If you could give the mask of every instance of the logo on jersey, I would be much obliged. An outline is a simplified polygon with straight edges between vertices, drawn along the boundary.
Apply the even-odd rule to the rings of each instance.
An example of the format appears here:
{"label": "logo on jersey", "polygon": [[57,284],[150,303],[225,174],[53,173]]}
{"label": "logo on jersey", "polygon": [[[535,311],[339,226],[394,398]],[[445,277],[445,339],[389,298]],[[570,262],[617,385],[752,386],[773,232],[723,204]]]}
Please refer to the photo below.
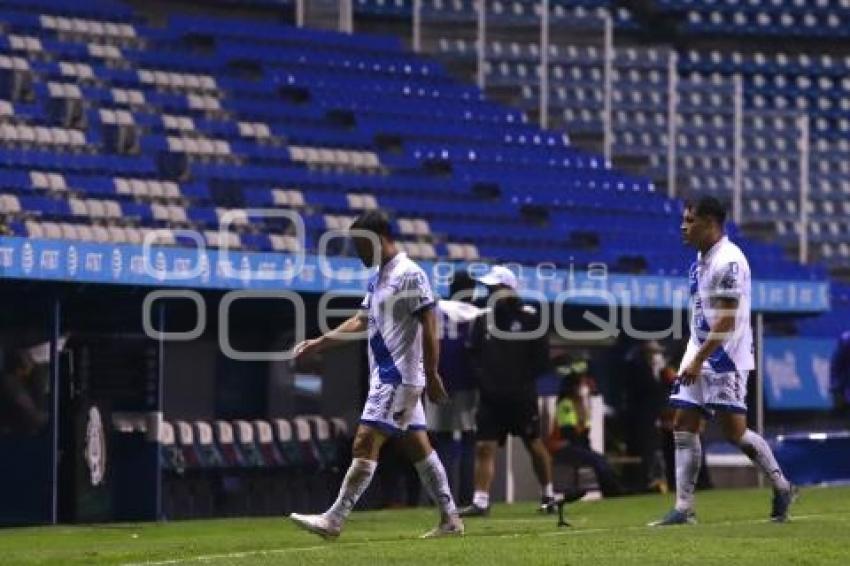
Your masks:
{"label": "logo on jersey", "polygon": [[738,264],[735,262],[729,262],[728,268],[722,276],[718,284],[718,287],[723,290],[731,290],[737,288],[738,284]]}

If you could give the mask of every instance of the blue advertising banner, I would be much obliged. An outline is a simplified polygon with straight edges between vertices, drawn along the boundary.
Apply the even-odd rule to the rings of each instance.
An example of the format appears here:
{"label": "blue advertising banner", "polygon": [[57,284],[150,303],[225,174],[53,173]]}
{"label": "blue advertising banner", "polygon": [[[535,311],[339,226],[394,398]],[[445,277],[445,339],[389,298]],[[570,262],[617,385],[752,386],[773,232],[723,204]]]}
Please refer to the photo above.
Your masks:
{"label": "blue advertising banner", "polygon": [[[368,274],[357,259],[281,253],[261,253],[189,248],[89,243],[0,236],[0,277],[197,289],[246,289],[318,292],[331,290],[359,294],[365,287]],[[564,270],[545,265],[535,267],[515,266],[522,289],[531,297],[580,305],[626,305],[649,308],[673,308],[686,306],[688,297],[686,278],[612,274],[602,269],[591,271]],[[753,309],[762,311],[783,312],[818,312],[829,309],[828,283],[824,281],[780,281],[760,280],[753,283]],[[421,261],[420,265],[426,270],[439,293],[446,294],[450,275],[455,266],[467,266],[472,274],[482,274],[489,268],[484,264],[456,264]]]}
{"label": "blue advertising banner", "polygon": [[788,410],[811,409],[827,409],[831,407],[829,388],[830,360],[836,342],[830,339],[798,338],[764,338],[764,371],[765,379],[764,388],[768,407],[772,409]]}

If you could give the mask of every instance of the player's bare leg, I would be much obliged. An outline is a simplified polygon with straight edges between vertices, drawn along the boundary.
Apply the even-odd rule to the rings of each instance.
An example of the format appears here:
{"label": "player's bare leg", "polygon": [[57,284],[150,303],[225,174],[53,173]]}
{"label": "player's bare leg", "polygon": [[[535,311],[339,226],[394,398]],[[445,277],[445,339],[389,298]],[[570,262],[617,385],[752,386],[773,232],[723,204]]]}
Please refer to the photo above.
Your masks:
{"label": "player's bare leg", "polygon": [[496,441],[484,441],[480,440],[476,443],[475,452],[474,477],[474,494],[472,504],[465,508],[461,512],[461,516],[485,516],[489,514],[489,495],[494,473],[494,467],[495,455],[498,445]]}
{"label": "player's bare leg", "polygon": [[353,444],[352,453],[353,459],[343,481],[337,498],[333,505],[324,513],[319,515],[303,515],[294,513],[289,516],[297,525],[306,530],[327,539],[338,537],[347,518],[359,499],[365,491],[372,480],[380,451],[387,438],[384,433],[368,425],[361,424],[357,430]]}
{"label": "player's bare leg", "polygon": [[464,527],[457,510],[450,488],[445,470],[436,452],[432,447],[426,432],[422,430],[414,430],[406,433],[402,439],[403,447],[408,457],[415,467],[424,488],[430,497],[438,506],[440,513],[440,522],[438,526],[425,534],[422,538],[431,538],[462,535],[464,531]]}
{"label": "player's bare leg", "polygon": [[694,507],[694,494],[702,459],[702,449],[700,439],[700,434],[704,426],[704,417],[698,409],[677,409],[674,419],[674,431],[676,475],[676,500],[675,507],[660,520],[649,524],[652,526],[665,526],[683,524],[691,524],[696,522]]}
{"label": "player's bare leg", "polygon": [[539,483],[541,490],[541,511],[550,512],[556,511],[554,505],[555,497],[552,480],[552,462],[550,453],[540,438],[522,440],[531,458],[535,475]]}
{"label": "player's bare leg", "polygon": [[757,433],[747,428],[746,415],[727,411],[720,411],[717,417],[726,439],[740,448],[742,452],[748,456],[755,466],[761,470],[772,484],[774,493],[772,503],[771,520],[777,522],[784,522],[788,520],[788,512],[797,495],[797,489],[786,479],[767,442]]}

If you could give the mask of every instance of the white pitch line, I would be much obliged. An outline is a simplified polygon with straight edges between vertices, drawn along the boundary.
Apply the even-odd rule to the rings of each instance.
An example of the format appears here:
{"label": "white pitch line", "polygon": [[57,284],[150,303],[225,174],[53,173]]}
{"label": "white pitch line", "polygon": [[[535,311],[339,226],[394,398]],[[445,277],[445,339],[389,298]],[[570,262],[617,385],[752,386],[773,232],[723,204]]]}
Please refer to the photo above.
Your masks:
{"label": "white pitch line", "polygon": [[[154,561],[131,563],[126,563],[122,566],[164,566],[194,562],[204,562],[245,558],[268,555],[282,554],[289,552],[306,552],[324,549],[328,547],[328,544],[304,547],[295,547],[271,549],[263,549],[229,553],[202,555],[191,557]],[[346,546],[359,546],[368,543],[364,542],[357,542],[347,543]]]}
{"label": "white pitch line", "polygon": [[[211,562],[221,560],[230,560],[272,555],[317,551],[342,546],[346,548],[380,544],[398,543],[400,539],[386,539],[382,540],[355,541],[351,542],[333,542],[315,546],[262,549],[228,553],[201,555],[191,557],[142,562],[126,563],[122,566],[167,566],[197,562]],[[500,538],[515,538],[529,534],[542,537],[565,536],[570,536],[640,530],[659,530],[643,525],[581,529],[575,530],[560,530],[555,532],[535,533],[513,533],[491,534],[484,533],[470,536],[477,538],[495,537]],[[850,521],[850,512],[833,512],[793,516],[791,522],[833,517],[842,517],[838,521],[846,522]],[[769,523],[769,519],[746,519],[704,523],[697,524],[694,528],[703,527],[732,526],[738,525]],[[510,519],[499,519],[505,522]],[[517,520],[527,522],[528,520]]]}

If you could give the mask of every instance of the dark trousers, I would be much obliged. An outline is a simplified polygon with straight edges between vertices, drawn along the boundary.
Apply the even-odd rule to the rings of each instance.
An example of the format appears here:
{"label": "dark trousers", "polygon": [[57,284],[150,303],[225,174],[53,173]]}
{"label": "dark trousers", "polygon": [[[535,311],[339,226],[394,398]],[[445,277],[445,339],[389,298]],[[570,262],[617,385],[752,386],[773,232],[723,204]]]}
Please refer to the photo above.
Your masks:
{"label": "dark trousers", "polygon": [[653,465],[656,458],[656,451],[658,447],[658,430],[655,423],[655,415],[645,414],[635,414],[626,419],[626,443],[628,455],[639,457],[640,461],[630,478],[629,485],[638,492],[646,491],[654,479],[652,475]]}
{"label": "dark trousers", "polygon": [[570,444],[554,453],[554,460],[556,464],[562,463],[574,465],[592,467],[602,494],[606,497],[623,496],[624,490],[615,472],[604,456],[586,447],[575,444]]}

